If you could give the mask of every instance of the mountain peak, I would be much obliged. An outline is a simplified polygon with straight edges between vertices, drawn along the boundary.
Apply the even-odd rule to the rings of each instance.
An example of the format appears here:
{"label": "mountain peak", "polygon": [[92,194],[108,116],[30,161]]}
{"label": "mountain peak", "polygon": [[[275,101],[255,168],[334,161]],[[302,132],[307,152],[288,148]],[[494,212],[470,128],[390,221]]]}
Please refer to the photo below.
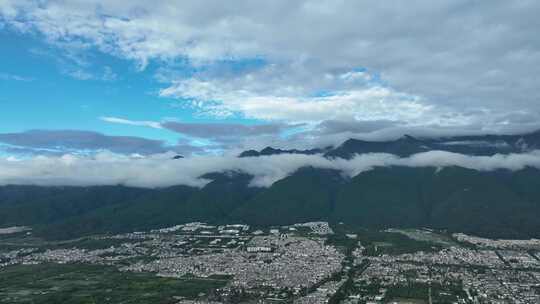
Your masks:
{"label": "mountain peak", "polygon": [[261,150],[260,153],[262,155],[266,155],[279,154],[283,152],[285,152],[285,150],[277,149],[273,148],[269,146]]}
{"label": "mountain peak", "polygon": [[404,142],[415,143],[419,143],[424,142],[424,141],[418,138],[408,134],[404,134],[404,135],[397,139],[396,142]]}
{"label": "mountain peak", "polygon": [[301,154],[310,155],[322,153],[326,151],[330,150],[331,146],[323,149],[317,148],[305,150],[292,149],[286,150],[275,148],[269,146],[259,151],[253,150],[247,150],[241,153],[240,153],[238,157],[253,157],[264,156],[284,154]]}
{"label": "mountain peak", "polygon": [[400,139],[406,140],[417,141],[419,140],[417,138],[407,134],[404,134]]}

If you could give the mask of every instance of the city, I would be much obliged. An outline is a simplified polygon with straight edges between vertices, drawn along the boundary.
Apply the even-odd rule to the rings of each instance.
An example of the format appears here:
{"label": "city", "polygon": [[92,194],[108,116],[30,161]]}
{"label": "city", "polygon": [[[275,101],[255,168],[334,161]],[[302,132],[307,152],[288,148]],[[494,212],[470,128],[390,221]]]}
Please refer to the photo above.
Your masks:
{"label": "city", "polygon": [[[494,240],[457,233],[449,234],[428,229],[392,229],[374,232],[352,231],[342,223],[332,226],[325,222],[314,222],[268,228],[255,228],[241,224],[216,226],[197,222],[160,229],[107,236],[97,236],[55,244],[44,244],[33,248],[23,242],[32,241],[32,232],[23,228],[7,230],[2,235],[5,241],[19,238],[21,248],[0,251],[0,266],[2,270],[35,265],[47,265],[84,264],[110,266],[123,273],[149,273],[157,277],[179,279],[189,277],[222,280],[227,283],[209,293],[201,293],[191,298],[175,297],[175,303],[231,303],[239,301],[273,303],[536,303],[540,300],[540,240]],[[24,302],[21,291],[12,288],[0,288],[0,303]]]}

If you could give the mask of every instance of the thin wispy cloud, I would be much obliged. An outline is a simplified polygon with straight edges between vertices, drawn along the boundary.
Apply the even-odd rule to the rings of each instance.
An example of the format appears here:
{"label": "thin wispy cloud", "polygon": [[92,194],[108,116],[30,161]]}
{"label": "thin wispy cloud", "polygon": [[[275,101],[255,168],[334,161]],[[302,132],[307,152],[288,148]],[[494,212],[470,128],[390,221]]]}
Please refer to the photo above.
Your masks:
{"label": "thin wispy cloud", "polygon": [[31,77],[27,77],[14,74],[6,73],[0,73],[0,80],[11,81],[15,81],[30,82],[35,80],[35,79]]}
{"label": "thin wispy cloud", "polygon": [[99,117],[100,120],[111,123],[122,124],[136,126],[141,126],[153,128],[157,129],[161,129],[163,128],[160,122],[152,121],[139,121],[126,119],[122,118],[106,116],[101,116],[103,117]]}

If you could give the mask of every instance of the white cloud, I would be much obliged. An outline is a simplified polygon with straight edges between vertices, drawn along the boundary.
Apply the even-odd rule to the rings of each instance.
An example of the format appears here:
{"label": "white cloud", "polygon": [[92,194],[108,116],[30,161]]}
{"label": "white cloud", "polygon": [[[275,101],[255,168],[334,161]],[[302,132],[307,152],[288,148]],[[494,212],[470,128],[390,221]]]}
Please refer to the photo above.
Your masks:
{"label": "white cloud", "polygon": [[158,129],[163,129],[163,128],[160,122],[154,121],[139,121],[126,119],[122,118],[106,116],[99,117],[100,120],[111,123],[122,124],[123,124],[135,126],[141,126],[153,128]]}
{"label": "white cloud", "polygon": [[517,154],[486,156],[472,156],[440,151],[433,151],[417,154],[407,158],[401,158],[390,154],[378,153],[358,155],[351,160],[339,159],[327,159],[319,155],[302,155],[288,154],[248,158],[239,158],[231,156],[197,156],[181,159],[172,159],[173,154],[169,153],[152,155],[147,157],[122,155],[105,152],[97,154],[93,157],[66,155],[60,157],[52,156],[40,156],[24,159],[0,158],[0,184],[70,185],[113,185],[120,184],[139,187],[162,187],[181,184],[198,187],[205,185],[208,181],[200,178],[205,173],[231,170],[242,171],[253,175],[252,186],[266,187],[305,166],[320,168],[340,170],[345,176],[352,177],[362,172],[381,166],[436,167],[458,166],[475,170],[488,171],[499,169],[520,170],[528,166],[540,168],[540,151],[523,154]]}
{"label": "white cloud", "polygon": [[[193,78],[177,82],[171,86],[160,91],[161,96],[185,99],[187,103],[203,112],[218,113],[225,116],[240,113],[246,117],[264,120],[277,120],[293,122],[318,122],[329,119],[340,119],[353,118],[359,120],[395,120],[415,122],[421,119],[425,122],[426,117],[433,107],[421,102],[419,97],[395,91],[389,88],[376,85],[367,87],[333,90],[329,94],[318,96],[306,96],[307,89],[300,85],[293,87],[283,84],[274,86],[265,84],[275,79],[268,78],[265,83],[260,75],[249,74],[241,80],[233,81],[226,79],[201,80]],[[258,88],[252,85],[258,83]],[[333,83],[332,88],[338,86]]]}
{"label": "white cloud", "polygon": [[[265,2],[237,1],[232,5],[226,2],[186,1],[179,3],[137,1],[18,1],[2,0],[0,4],[0,21],[22,32],[37,31],[43,34],[49,42],[62,47],[85,51],[94,47],[104,52],[134,61],[143,69],[153,59],[165,66],[177,59],[186,60],[191,67],[208,67],[209,72],[186,79],[167,79],[172,84],[161,91],[161,95],[193,99],[191,103],[210,115],[225,116],[235,112],[256,119],[317,122],[328,119],[387,120],[396,120],[409,127],[432,125],[461,126],[498,123],[519,125],[524,123],[511,117],[503,119],[504,113],[522,112],[531,119],[538,119],[540,111],[540,94],[537,76],[540,72],[540,40],[537,33],[540,23],[537,13],[540,7],[538,1],[426,1],[419,0],[385,3],[374,1],[337,1],[330,5],[320,1],[277,1]],[[224,75],[218,64],[223,60],[236,62],[260,57],[267,64],[263,69],[234,71]]]}

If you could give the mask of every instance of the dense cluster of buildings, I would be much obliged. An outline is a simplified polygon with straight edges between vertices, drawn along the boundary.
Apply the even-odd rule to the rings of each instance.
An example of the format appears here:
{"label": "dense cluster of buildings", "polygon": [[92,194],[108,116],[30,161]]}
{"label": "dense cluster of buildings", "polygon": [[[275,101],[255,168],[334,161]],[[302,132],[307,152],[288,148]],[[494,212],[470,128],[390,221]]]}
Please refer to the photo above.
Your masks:
{"label": "dense cluster of buildings", "polygon": [[511,240],[513,239],[490,239],[467,235],[462,233],[456,233],[452,236],[458,241],[473,244],[477,246],[482,248],[505,249],[515,249],[520,250],[527,249],[540,250],[540,239]]}
{"label": "dense cluster of buildings", "polygon": [[[122,271],[154,273],[158,276],[179,278],[187,275],[201,277],[225,276],[230,282],[221,292],[225,296],[238,289],[269,299],[287,299],[296,303],[325,303],[341,289],[343,303],[386,303],[396,296],[395,290],[404,287],[424,288],[425,302],[444,299],[449,303],[540,303],[540,259],[538,255],[538,240],[492,240],[460,234],[454,235],[455,243],[440,250],[391,255],[378,253],[368,255],[357,234],[346,234],[347,238],[357,243],[355,249],[349,252],[328,244],[327,235],[334,233],[328,223],[318,222],[255,230],[248,226],[239,224],[215,226],[197,222],[148,231],[89,238],[87,242],[104,242],[108,244],[104,249],[97,245],[94,249],[77,247],[77,242],[67,242],[67,248],[24,248],[0,251],[0,268],[18,264],[57,263],[81,263],[111,265]],[[210,303],[204,298],[199,301],[178,300],[182,303]],[[361,271],[349,271],[361,266]],[[311,233],[299,232],[307,228]]]}
{"label": "dense cluster of buildings", "polygon": [[372,257],[358,257],[356,259],[369,260],[369,267],[359,276],[355,280],[359,286],[366,286],[375,285],[379,287],[375,292],[363,295],[365,300],[377,302],[385,297],[385,293],[389,288],[417,283],[432,286],[446,287],[450,290],[462,289],[463,293],[454,294],[452,298],[455,303],[540,303],[540,262],[533,254],[525,249],[517,250],[504,250],[474,249],[458,247],[450,247],[437,252],[418,252],[409,254],[376,256]]}
{"label": "dense cluster of buildings", "polygon": [[336,272],[341,271],[341,263],[344,256],[333,247],[325,245],[322,239],[313,240],[303,237],[287,237],[268,235],[270,236],[256,236],[247,245],[246,250],[238,248],[228,249],[218,252],[202,255],[184,255],[173,258],[155,260],[147,263],[141,262],[122,268],[127,271],[154,272],[161,276],[172,277],[180,277],[190,274],[201,277],[207,277],[213,275],[228,275],[233,276],[232,285],[247,288],[256,288],[261,285],[278,289],[286,288],[299,290],[314,284]]}

